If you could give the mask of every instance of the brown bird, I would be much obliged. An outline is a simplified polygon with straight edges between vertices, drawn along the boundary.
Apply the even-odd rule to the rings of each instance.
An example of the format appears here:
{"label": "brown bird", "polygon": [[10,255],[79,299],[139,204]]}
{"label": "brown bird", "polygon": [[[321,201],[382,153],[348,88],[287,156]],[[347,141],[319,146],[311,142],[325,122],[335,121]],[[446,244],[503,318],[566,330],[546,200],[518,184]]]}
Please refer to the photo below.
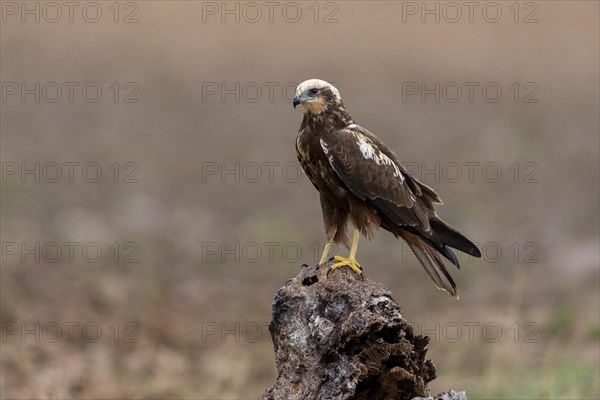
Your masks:
{"label": "brown bird", "polygon": [[459,262],[450,247],[477,257],[481,256],[479,249],[462,234],[439,218],[434,209],[434,204],[442,204],[440,197],[429,187],[411,176],[384,142],[368,130],[356,124],[346,109],[336,88],[324,80],[312,79],[299,84],[293,103],[294,108],[300,105],[304,113],[296,141],[297,156],[303,170],[319,192],[327,241],[320,263],[326,262],[332,243],[350,245],[345,229],[349,219],[355,227],[348,258],[336,256],[332,269],[348,266],[358,274],[362,274],[362,268],[356,260],[359,232],[371,240],[380,227],[405,240],[438,288],[448,291],[452,296],[458,298],[457,287],[442,261],[442,255],[459,268]]}

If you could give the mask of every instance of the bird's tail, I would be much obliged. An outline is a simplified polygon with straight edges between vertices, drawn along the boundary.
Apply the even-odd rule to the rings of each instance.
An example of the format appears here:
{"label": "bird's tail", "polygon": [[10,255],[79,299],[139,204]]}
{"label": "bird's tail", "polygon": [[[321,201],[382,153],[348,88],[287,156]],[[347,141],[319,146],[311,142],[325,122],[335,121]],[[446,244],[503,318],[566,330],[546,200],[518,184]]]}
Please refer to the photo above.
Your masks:
{"label": "bird's tail", "polygon": [[481,257],[481,253],[477,246],[454,228],[436,216],[429,219],[431,227],[439,239],[443,244],[476,257]]}
{"label": "bird's tail", "polygon": [[401,237],[405,240],[428,274],[433,282],[439,289],[447,291],[452,296],[458,299],[459,297],[456,284],[447,270],[437,250],[418,236],[407,232],[402,232]]}

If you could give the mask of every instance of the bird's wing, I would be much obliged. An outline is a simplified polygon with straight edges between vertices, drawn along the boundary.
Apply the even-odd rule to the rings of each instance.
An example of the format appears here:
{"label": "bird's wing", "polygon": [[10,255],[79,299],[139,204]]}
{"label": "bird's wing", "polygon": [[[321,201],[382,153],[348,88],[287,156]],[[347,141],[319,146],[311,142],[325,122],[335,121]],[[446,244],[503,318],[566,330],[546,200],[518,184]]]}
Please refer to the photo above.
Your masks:
{"label": "bird's wing", "polygon": [[[431,239],[439,245],[439,241],[430,226],[429,215],[433,213],[432,202],[441,202],[432,190],[434,197],[423,191],[421,186],[414,180],[410,176],[396,160],[392,152],[373,134],[355,125],[355,128],[349,128],[326,132],[321,135],[320,144],[332,167],[351,192],[362,200],[368,201],[376,207],[388,218],[397,225],[411,227],[418,233]],[[423,196],[428,196],[424,201]]]}

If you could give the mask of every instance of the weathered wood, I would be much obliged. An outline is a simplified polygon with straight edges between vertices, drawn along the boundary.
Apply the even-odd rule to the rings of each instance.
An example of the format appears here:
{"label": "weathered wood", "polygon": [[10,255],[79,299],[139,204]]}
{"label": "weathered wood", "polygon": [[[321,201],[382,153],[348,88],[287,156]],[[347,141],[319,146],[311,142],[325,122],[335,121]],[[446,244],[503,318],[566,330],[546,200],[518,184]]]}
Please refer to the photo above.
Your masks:
{"label": "weathered wood", "polygon": [[279,289],[273,301],[273,314],[269,329],[273,340],[278,376],[275,384],[261,396],[260,400],[281,399],[326,399],[331,400],[410,399],[430,396],[427,384],[436,377],[436,369],[431,361],[425,359],[429,338],[415,334],[411,325],[406,322],[390,292],[379,283],[366,278],[362,280],[346,267],[327,274],[329,266],[311,267],[304,265],[298,275]]}

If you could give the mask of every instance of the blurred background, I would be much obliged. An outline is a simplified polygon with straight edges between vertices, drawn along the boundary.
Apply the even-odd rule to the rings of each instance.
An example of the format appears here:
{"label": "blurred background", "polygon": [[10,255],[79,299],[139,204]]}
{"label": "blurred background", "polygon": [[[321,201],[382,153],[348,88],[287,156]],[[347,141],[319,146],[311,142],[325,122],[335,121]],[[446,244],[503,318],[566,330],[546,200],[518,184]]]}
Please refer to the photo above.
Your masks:
{"label": "blurred background", "polygon": [[438,213],[480,245],[485,257],[475,260],[461,254],[462,269],[451,271],[462,293],[459,302],[436,290],[408,248],[384,231],[372,243],[362,239],[357,253],[368,277],[386,284],[417,330],[431,337],[429,354],[440,376],[430,384],[433,393],[455,388],[477,399],[594,399],[600,397],[599,236],[599,3],[587,1],[483,2],[392,2],[388,1],[260,2],[139,1],[135,2],[1,2],[1,99],[1,397],[6,399],[145,398],[224,399],[256,398],[275,381],[276,372],[268,328],[273,294],[305,264],[316,264],[325,242],[317,191],[299,171],[294,145],[302,113],[290,105],[296,83],[315,77],[335,83],[355,120],[381,137],[420,180],[434,187],[446,203]]}

